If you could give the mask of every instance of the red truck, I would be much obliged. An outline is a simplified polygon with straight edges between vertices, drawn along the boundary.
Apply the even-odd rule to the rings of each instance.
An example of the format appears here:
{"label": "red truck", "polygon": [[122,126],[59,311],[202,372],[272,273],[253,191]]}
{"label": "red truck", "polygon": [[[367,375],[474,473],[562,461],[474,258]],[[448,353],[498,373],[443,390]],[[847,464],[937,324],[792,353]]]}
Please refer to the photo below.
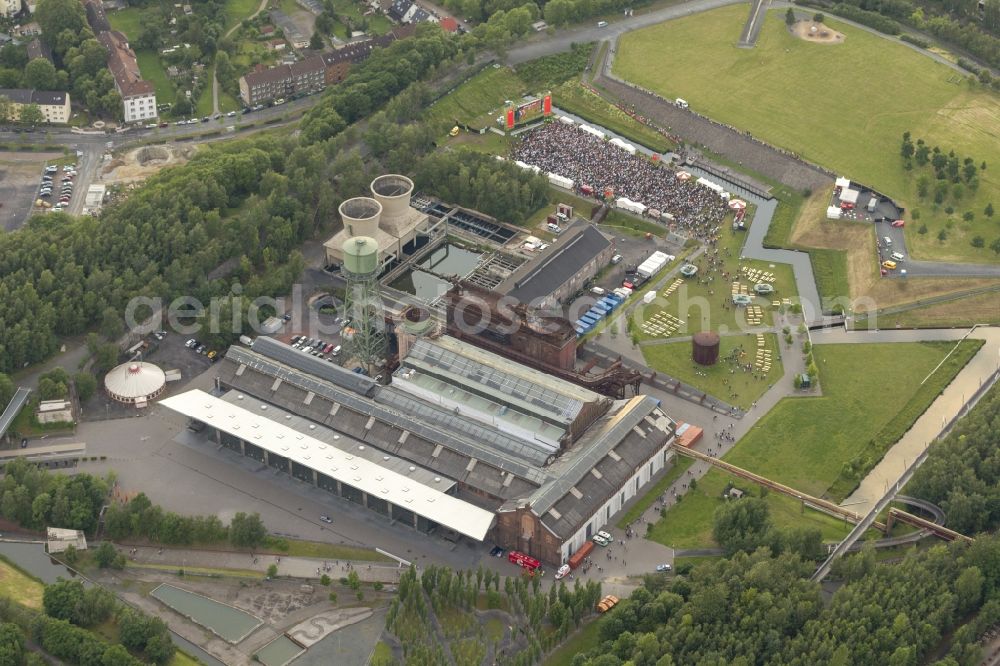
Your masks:
{"label": "red truck", "polygon": [[568,563],[573,570],[577,569],[584,561],[587,556],[593,551],[595,546],[593,542],[588,540],[584,544],[584,545],[569,558]]}

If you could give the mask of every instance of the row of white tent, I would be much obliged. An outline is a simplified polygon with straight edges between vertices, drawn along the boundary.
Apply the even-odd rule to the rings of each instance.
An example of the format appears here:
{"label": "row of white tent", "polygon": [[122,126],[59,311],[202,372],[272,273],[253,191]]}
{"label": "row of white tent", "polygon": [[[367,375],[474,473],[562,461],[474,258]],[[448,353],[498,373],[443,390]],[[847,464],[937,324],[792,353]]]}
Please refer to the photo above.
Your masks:
{"label": "row of white tent", "polygon": [[[628,143],[617,137],[613,137],[608,142],[613,145],[622,149],[631,154],[636,154],[636,149],[634,145]],[[603,132],[593,127],[581,123],[579,127],[582,131],[586,132],[601,139],[606,139],[607,135]],[[564,124],[573,125],[577,123],[574,120],[565,116],[559,116],[558,121]]]}

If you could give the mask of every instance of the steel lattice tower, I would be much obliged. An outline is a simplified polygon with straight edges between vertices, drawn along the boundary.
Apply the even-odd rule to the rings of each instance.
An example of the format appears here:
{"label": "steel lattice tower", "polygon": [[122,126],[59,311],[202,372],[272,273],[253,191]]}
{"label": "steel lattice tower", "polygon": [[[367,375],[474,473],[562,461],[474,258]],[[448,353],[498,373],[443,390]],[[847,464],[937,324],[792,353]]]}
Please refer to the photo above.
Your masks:
{"label": "steel lattice tower", "polygon": [[378,246],[374,238],[363,236],[356,236],[345,242],[343,247],[344,255],[343,273],[346,281],[345,311],[351,322],[350,327],[355,331],[346,345],[349,352],[356,357],[371,375],[373,366],[385,359],[387,348],[387,337],[385,328],[384,309],[378,279]]}

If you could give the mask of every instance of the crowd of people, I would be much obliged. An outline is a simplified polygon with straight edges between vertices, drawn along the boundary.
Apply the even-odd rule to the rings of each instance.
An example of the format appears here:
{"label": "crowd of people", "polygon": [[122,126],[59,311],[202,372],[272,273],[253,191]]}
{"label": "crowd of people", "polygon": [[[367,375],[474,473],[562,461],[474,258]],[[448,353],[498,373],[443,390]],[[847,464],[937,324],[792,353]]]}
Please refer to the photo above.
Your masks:
{"label": "crowd of people", "polygon": [[673,168],[653,162],[645,155],[635,155],[598,137],[583,131],[574,125],[553,121],[524,135],[522,140],[513,150],[512,158],[573,180],[578,188],[582,185],[592,186],[596,194],[601,194],[608,188],[612,189],[615,197],[624,197],[673,216],[670,226],[705,240],[712,235],[727,212],[727,206],[718,193],[691,180],[680,180]]}

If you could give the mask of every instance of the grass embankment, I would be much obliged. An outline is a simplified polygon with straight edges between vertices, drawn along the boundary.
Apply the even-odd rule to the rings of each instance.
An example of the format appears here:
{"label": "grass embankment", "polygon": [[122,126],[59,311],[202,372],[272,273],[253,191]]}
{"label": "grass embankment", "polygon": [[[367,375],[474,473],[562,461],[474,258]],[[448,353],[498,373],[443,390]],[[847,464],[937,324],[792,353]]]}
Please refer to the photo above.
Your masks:
{"label": "grass embankment", "polygon": [[553,92],[553,104],[587,121],[602,126],[628,139],[659,153],[669,152],[675,147],[673,143],[657,131],[639,122],[597,94],[587,89],[579,81],[573,80],[563,84]]}
{"label": "grass embankment", "polygon": [[0,556],[0,597],[5,597],[17,603],[32,609],[41,609],[44,587],[43,583],[22,570],[1,555]]}
{"label": "grass embankment", "polygon": [[[726,457],[726,461],[813,495],[839,500],[846,496],[863,476],[902,435],[980,347],[980,341],[966,341],[922,387],[921,382],[955,345],[943,342],[817,345],[812,352],[819,369],[823,396],[812,398],[785,398],[761,419]],[[857,465],[854,474],[845,475],[845,465],[856,459],[868,461]]]}
{"label": "grass embankment", "polygon": [[[997,262],[997,257],[988,247],[974,248],[969,241],[978,234],[989,240],[996,238],[995,223],[981,212],[1000,187],[1000,177],[992,167],[980,173],[977,192],[966,191],[955,201],[950,195],[941,207],[917,195],[918,175],[932,172],[927,168],[906,170],[900,157],[901,136],[908,131],[930,144],[991,167],[1000,161],[1000,143],[995,139],[995,119],[1000,116],[1000,97],[960,80],[954,70],[894,40],[829,19],[826,25],[846,35],[842,45],[817,45],[797,38],[785,27],[782,10],[765,13],[758,43],[750,50],[732,48],[732,34],[738,34],[746,19],[745,7],[731,6],[670,21],[623,35],[613,67],[618,75],[669,98],[682,96],[700,113],[737,127],[885,193],[910,210],[920,208],[930,233],[918,234],[912,224],[906,230],[908,250],[917,259]],[[838,86],[832,83],[848,70],[864,86]],[[870,90],[878,90],[883,94],[876,109],[870,103]],[[972,222],[961,221],[965,210],[976,214]],[[937,240],[938,230],[948,228],[946,241]],[[753,105],[733,104],[734,99],[752,99]]]}
{"label": "grass embankment", "polygon": [[686,472],[695,461],[691,458],[675,456],[673,467],[653,486],[617,521],[616,526],[622,529],[643,515],[648,508],[655,503],[665,490]]}
{"label": "grass embankment", "polygon": [[[713,396],[746,410],[775,382],[783,378],[784,372],[778,340],[774,333],[764,334],[765,345],[761,348],[771,351],[770,372],[762,379],[759,371],[755,374],[736,369],[735,365],[755,362],[757,345],[755,335],[740,335],[724,336],[720,338],[720,361],[712,366],[696,365],[692,359],[692,347],[690,342],[684,341],[643,347],[643,353],[649,367],[700,389]],[[724,360],[735,354],[740,359],[729,362]]]}
{"label": "grass embankment", "polygon": [[450,130],[454,123],[462,123],[474,128],[496,126],[494,118],[502,113],[505,100],[519,100],[526,90],[525,85],[510,67],[488,67],[431,105],[424,115],[428,122],[440,124]]}
{"label": "grass embankment", "polygon": [[576,655],[590,651],[598,646],[600,635],[600,626],[603,621],[601,617],[586,624],[564,642],[555,650],[542,660],[546,666],[570,666]]}

